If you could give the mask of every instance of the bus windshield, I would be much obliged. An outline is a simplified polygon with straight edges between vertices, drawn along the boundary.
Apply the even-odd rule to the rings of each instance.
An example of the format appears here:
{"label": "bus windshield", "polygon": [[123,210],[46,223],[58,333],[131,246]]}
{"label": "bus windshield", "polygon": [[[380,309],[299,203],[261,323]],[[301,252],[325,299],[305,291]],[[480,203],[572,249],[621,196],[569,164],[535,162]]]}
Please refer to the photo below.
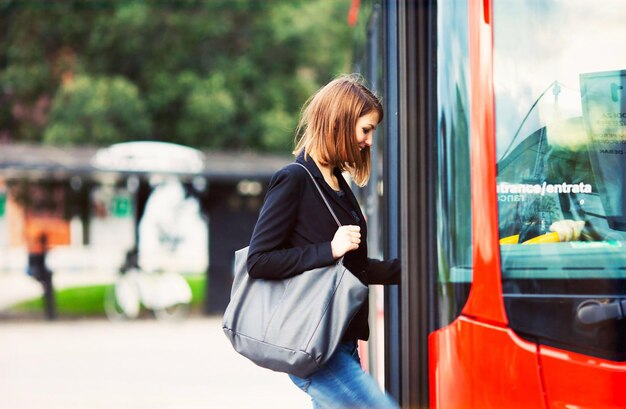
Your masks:
{"label": "bus windshield", "polygon": [[626,54],[621,51],[626,33],[626,5],[620,0],[603,0],[591,3],[584,0],[556,0],[548,2],[531,2],[496,0],[494,4],[494,85],[496,106],[497,184],[503,287],[506,307],[511,326],[519,335],[544,344],[617,361],[626,361],[626,176]]}

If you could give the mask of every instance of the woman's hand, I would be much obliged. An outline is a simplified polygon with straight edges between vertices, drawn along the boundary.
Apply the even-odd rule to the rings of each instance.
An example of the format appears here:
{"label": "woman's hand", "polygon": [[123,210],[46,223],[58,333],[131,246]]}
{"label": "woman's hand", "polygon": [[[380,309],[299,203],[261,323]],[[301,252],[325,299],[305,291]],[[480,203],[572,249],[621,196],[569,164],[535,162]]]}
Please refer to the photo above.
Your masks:
{"label": "woman's hand", "polygon": [[361,239],[360,227],[355,225],[345,225],[338,228],[331,243],[333,258],[338,259],[343,256],[349,251],[356,250],[359,246]]}

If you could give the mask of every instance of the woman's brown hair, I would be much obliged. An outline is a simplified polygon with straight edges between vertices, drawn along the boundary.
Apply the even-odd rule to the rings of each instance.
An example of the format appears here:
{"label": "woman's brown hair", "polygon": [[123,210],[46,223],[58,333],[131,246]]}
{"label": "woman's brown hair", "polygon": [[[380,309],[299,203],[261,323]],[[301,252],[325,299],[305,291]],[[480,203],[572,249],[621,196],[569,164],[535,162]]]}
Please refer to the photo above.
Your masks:
{"label": "woman's brown hair", "polygon": [[359,186],[365,185],[369,179],[371,166],[370,151],[369,146],[361,150],[357,142],[355,132],[357,121],[360,117],[374,111],[378,113],[379,123],[383,117],[383,109],[380,101],[364,84],[359,76],[352,74],[338,77],[317,91],[304,105],[296,132],[296,146],[293,152],[296,156],[304,151],[305,157],[313,152],[321,165],[337,167],[342,172],[347,171]]}

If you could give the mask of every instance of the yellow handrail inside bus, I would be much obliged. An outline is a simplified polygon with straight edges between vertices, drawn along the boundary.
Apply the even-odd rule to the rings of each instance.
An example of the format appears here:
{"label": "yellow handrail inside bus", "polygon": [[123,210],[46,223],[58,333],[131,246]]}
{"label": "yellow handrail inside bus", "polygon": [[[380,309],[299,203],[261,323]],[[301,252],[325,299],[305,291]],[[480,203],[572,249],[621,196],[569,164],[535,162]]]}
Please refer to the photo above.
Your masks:
{"label": "yellow handrail inside bus", "polygon": [[[560,242],[559,236],[557,232],[551,232],[533,238],[526,241],[521,244],[532,244],[551,243],[555,243]],[[498,241],[501,245],[505,245],[518,244],[519,238],[519,234],[513,235],[502,238]]]}
{"label": "yellow handrail inside bus", "polygon": [[521,244],[532,244],[551,243],[555,243],[560,242],[559,236],[557,232],[551,232],[533,238],[526,241]]}
{"label": "yellow handrail inside bus", "polygon": [[508,236],[500,239],[499,242],[502,246],[503,245],[517,244],[519,239],[519,234],[515,234],[517,235]]}

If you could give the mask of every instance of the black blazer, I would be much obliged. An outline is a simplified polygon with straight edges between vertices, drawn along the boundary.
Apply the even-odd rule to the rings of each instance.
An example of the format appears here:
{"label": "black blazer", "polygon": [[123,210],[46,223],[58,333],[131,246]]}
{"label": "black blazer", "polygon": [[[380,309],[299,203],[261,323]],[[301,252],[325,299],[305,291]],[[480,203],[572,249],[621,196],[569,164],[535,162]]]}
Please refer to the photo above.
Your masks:
{"label": "black blazer", "polygon": [[[251,239],[248,258],[248,267],[249,275],[254,278],[279,279],[290,277],[311,269],[332,264],[335,260],[332,255],[331,242],[338,227],[306,171],[299,166],[291,164],[276,172],[270,182],[267,194]],[[367,226],[357,201],[346,181],[336,168],[334,172],[346,197],[341,199],[325,181],[319,169],[311,158],[305,161],[302,153],[296,160],[307,168],[315,178],[342,225],[359,225],[361,229],[361,242],[358,249],[347,253],[344,257],[344,266],[365,284],[398,284],[400,275],[400,265],[398,260],[382,261],[367,258]],[[368,316],[368,303],[367,300],[352,321],[343,340],[368,339],[369,335]]]}

